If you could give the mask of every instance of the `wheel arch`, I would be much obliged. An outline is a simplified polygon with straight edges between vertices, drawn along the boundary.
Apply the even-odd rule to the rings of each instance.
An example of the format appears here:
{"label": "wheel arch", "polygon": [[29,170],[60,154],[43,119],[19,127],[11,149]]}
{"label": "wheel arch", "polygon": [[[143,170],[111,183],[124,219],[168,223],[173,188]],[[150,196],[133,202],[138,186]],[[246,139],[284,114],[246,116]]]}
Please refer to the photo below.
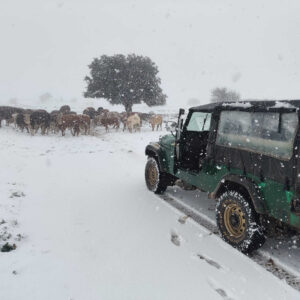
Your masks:
{"label": "wheel arch", "polygon": [[258,214],[265,214],[266,210],[263,197],[258,186],[254,181],[247,177],[233,174],[229,174],[224,176],[220,182],[217,187],[211,195],[213,199],[217,199],[221,194],[229,190],[234,190],[242,194],[249,202],[253,206],[255,210]]}
{"label": "wheel arch", "polygon": [[165,171],[165,170],[161,155],[160,154],[159,148],[158,148],[151,144],[150,144],[146,146],[145,153],[146,156],[155,158],[158,162],[158,164],[160,171]]}

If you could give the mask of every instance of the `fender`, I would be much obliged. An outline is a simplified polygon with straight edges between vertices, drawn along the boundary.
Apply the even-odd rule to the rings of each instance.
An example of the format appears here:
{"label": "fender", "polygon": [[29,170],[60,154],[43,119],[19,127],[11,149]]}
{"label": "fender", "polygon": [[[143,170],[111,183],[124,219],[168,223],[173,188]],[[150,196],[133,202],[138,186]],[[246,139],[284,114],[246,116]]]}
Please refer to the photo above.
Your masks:
{"label": "fender", "polygon": [[223,177],[214,191],[211,195],[212,198],[216,200],[218,193],[223,186],[226,185],[226,182],[230,183],[231,182],[239,185],[245,188],[248,192],[250,196],[253,205],[257,213],[264,214],[266,213],[266,209],[264,203],[264,199],[257,184],[252,180],[250,179],[245,176],[232,174],[228,174]]}
{"label": "fender", "polygon": [[163,162],[161,153],[160,149],[160,145],[157,143],[151,143],[147,145],[145,151],[145,155],[147,156],[156,158],[158,160],[160,171],[166,171],[166,169]]}

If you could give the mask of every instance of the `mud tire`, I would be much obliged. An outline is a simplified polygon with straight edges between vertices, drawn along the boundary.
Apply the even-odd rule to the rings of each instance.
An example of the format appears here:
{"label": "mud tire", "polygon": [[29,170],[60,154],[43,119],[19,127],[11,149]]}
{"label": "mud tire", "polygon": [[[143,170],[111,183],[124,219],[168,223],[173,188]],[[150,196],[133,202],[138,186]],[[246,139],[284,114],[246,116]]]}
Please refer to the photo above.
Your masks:
{"label": "mud tire", "polygon": [[253,207],[243,195],[233,190],[230,190],[223,193],[218,199],[216,207],[216,220],[222,239],[239,250],[244,253],[249,253],[261,247],[265,241],[265,236],[263,232],[263,227],[260,225],[259,218]]}
{"label": "mud tire", "polygon": [[145,168],[145,179],[147,187],[149,190],[157,194],[163,194],[165,191],[168,185],[167,174],[163,172],[160,171],[160,168],[158,163],[156,159],[152,157],[149,157]]}

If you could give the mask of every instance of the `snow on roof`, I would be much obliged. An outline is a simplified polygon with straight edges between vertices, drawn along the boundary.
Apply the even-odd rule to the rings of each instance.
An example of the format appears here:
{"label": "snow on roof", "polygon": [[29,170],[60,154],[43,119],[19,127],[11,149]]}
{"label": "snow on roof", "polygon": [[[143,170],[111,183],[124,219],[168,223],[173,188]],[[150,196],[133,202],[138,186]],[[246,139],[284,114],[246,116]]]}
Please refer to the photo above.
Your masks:
{"label": "snow on roof", "polygon": [[244,108],[248,108],[252,106],[253,105],[249,102],[233,102],[231,103],[223,103],[222,106],[238,107]]}
{"label": "snow on roof", "polygon": [[296,109],[300,109],[295,106],[287,102],[280,101],[276,101],[274,106],[270,107],[273,108],[285,108]]}

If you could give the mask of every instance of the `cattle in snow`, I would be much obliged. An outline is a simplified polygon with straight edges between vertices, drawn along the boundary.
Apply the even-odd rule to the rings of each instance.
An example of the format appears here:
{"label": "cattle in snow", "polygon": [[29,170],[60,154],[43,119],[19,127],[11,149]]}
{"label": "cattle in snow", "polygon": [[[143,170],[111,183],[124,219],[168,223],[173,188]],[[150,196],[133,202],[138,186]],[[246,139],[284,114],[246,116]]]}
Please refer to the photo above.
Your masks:
{"label": "cattle in snow", "polygon": [[54,110],[50,112],[50,130],[53,134],[54,133],[58,132],[58,128],[57,119],[59,114],[60,114],[62,113],[58,110]]}
{"label": "cattle in snow", "polygon": [[91,118],[89,119],[94,119],[97,114],[96,110],[92,107],[87,107],[83,112],[84,115],[87,115]]}
{"label": "cattle in snow", "polygon": [[63,105],[59,110],[62,114],[66,114],[70,112],[71,110],[70,106],[68,105]]}
{"label": "cattle in snow", "polygon": [[26,129],[29,134],[30,128],[30,112],[25,112],[23,113],[18,113],[16,117],[16,124],[17,128],[21,129],[22,133],[26,127]]}
{"label": "cattle in snow", "polygon": [[12,115],[16,113],[20,113],[24,111],[24,109],[15,107],[7,106],[0,106],[0,128],[1,126],[2,120],[6,120],[6,124],[8,127],[9,123],[10,123],[14,122],[12,120]]}
{"label": "cattle in snow", "polygon": [[110,112],[107,110],[103,110],[101,114],[96,116],[94,119],[94,126],[104,126],[107,132],[109,130],[109,126],[113,126],[116,130],[118,130],[120,126],[120,118],[119,113],[115,112]]}
{"label": "cattle in snow", "polygon": [[13,124],[14,124],[14,127],[17,128],[16,118],[17,118],[18,113],[13,113],[12,116],[12,118],[7,121],[7,123],[8,125]]}
{"label": "cattle in snow", "polygon": [[80,132],[80,128],[82,128],[83,129],[85,134],[89,133],[90,127],[90,117],[87,115],[68,114],[62,115],[64,114],[59,114],[57,118],[57,124],[62,133],[62,136],[66,135],[65,134],[66,129],[70,130],[73,136],[77,135],[78,136]]}
{"label": "cattle in snow", "polygon": [[[85,135],[90,133],[90,130],[91,120],[89,116],[84,114],[80,114],[82,115],[78,115],[79,119],[79,129],[82,129],[84,130],[84,133]],[[79,131],[77,131],[77,136],[79,133]],[[77,130],[78,130],[78,128],[76,128]]]}
{"label": "cattle in snow", "polygon": [[41,128],[41,133],[44,134],[50,129],[50,123],[51,117],[49,113],[47,111],[43,110],[34,110],[30,115],[30,124],[31,134],[37,133],[38,129]]}
{"label": "cattle in snow", "polygon": [[70,114],[66,114],[66,115],[60,113],[57,117],[57,125],[61,132],[63,137],[65,134],[66,129],[68,129],[71,131],[72,135],[76,135],[74,133],[74,128],[77,127],[79,128],[79,120],[77,115]]}
{"label": "cattle in snow", "polygon": [[132,132],[133,130],[138,131],[136,130],[140,130],[141,125],[141,121],[139,116],[136,113],[132,115],[127,118],[126,123],[127,129],[128,127],[129,132]]}
{"label": "cattle in snow", "polygon": [[149,119],[149,123],[151,124],[152,130],[153,132],[156,126],[156,130],[158,130],[159,126],[162,131],[162,124],[163,120],[161,115],[155,115],[153,116]]}

